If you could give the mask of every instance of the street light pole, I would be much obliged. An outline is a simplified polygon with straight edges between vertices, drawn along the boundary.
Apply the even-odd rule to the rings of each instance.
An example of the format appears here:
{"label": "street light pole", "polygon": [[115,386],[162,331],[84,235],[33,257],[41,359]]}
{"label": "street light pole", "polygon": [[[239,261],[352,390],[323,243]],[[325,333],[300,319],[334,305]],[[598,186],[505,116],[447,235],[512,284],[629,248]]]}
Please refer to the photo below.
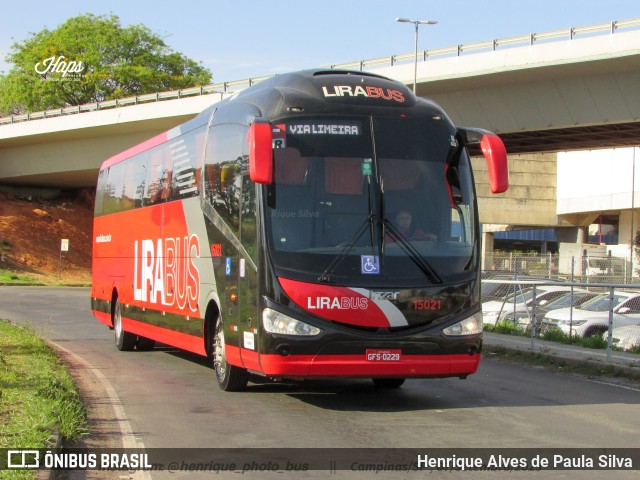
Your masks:
{"label": "street light pole", "polygon": [[399,18],[401,17],[395,19],[396,22],[405,23],[411,23],[415,25],[415,48],[414,71],[414,75],[413,90],[414,94],[416,93],[417,75],[418,48],[418,29],[420,24],[429,25],[433,25],[438,23],[437,21],[429,20],[419,21],[421,20],[412,20],[405,18]]}

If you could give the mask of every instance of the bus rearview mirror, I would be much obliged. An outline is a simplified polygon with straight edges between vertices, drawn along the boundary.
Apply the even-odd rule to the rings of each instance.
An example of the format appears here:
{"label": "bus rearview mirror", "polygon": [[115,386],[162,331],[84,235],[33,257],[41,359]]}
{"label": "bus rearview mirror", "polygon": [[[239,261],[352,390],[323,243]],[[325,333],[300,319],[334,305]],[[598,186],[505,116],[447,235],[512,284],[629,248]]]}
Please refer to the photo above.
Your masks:
{"label": "bus rearview mirror", "polygon": [[268,123],[254,122],[250,127],[248,136],[249,144],[249,169],[250,179],[256,183],[267,184],[273,183],[273,165],[272,134],[271,125]]}
{"label": "bus rearview mirror", "polygon": [[506,150],[503,142],[497,135],[488,133],[482,136],[480,143],[480,147],[488,163],[488,170],[491,193],[495,194],[505,192],[509,186],[509,181],[507,157]]}
{"label": "bus rearview mirror", "polygon": [[488,165],[488,169],[489,181],[491,193],[503,193],[509,188],[509,180],[507,156],[506,149],[502,140],[495,134],[489,131],[475,128],[458,127],[458,134],[464,145],[479,145]]}

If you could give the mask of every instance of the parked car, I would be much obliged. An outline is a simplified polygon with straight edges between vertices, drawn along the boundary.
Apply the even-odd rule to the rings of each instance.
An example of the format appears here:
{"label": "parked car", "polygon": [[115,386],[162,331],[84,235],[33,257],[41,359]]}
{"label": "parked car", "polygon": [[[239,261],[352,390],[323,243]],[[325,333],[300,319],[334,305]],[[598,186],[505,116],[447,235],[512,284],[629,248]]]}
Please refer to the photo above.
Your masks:
{"label": "parked car", "polygon": [[[613,346],[625,351],[633,349],[635,347],[640,347],[640,325],[629,325],[627,326],[619,327],[612,329],[612,342]],[[608,341],[608,332],[603,332],[603,338]]]}
{"label": "parked car", "polygon": [[[514,279],[514,275],[492,274],[483,273],[481,288],[481,301],[486,302],[492,300],[504,299],[507,296],[512,294],[517,291],[530,288],[530,286],[513,282],[522,281],[539,281],[543,280],[548,281],[539,277],[527,276],[518,276]],[[486,281],[490,279],[490,283]]]}
{"label": "parked car", "polygon": [[[544,317],[550,311],[573,306],[574,309],[579,307],[594,298],[601,294],[594,292],[576,291],[575,288],[573,294],[570,292],[566,292],[558,298],[547,303],[544,300],[540,305],[536,305],[536,330],[539,331]],[[530,322],[532,314],[532,309],[530,308],[524,312],[517,312],[514,319],[514,313],[508,313],[505,319],[514,321],[522,328],[528,330],[530,327]]]}
{"label": "parked car", "polygon": [[[602,294],[587,302],[577,309],[563,308],[552,311],[546,314],[543,320],[543,329],[557,327],[567,334],[582,336],[600,335],[608,330],[610,301],[609,294]],[[629,325],[640,325],[640,294],[631,292],[615,291],[613,298],[613,328]]]}
{"label": "parked car", "polygon": [[[527,290],[519,290],[502,300],[494,300],[482,303],[483,319],[483,325],[495,325],[499,320],[505,320],[510,313],[513,320],[513,314],[526,313],[531,308],[533,300],[533,289],[529,287]],[[542,286],[536,287],[536,307],[545,305],[565,294],[570,290],[570,286],[558,285],[552,285],[550,286]]]}

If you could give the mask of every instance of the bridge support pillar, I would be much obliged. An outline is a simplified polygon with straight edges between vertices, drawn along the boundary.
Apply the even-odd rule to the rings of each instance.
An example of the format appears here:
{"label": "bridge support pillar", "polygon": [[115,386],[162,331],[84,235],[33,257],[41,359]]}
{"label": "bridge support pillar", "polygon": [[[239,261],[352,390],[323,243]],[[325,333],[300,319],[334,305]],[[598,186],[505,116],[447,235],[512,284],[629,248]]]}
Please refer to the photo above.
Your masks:
{"label": "bridge support pillar", "polygon": [[494,236],[493,232],[483,232],[482,237],[481,248],[482,270],[492,270],[495,268],[493,256],[494,248]]}

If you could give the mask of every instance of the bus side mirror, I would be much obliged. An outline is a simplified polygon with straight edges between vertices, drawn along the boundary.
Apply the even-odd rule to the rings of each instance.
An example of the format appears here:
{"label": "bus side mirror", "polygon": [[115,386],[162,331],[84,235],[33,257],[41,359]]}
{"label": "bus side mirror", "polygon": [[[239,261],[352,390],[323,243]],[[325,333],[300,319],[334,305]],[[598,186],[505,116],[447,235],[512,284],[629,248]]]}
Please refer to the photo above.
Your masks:
{"label": "bus side mirror", "polygon": [[485,134],[480,141],[480,147],[487,161],[490,186],[491,191],[493,194],[505,192],[509,186],[509,181],[507,157],[505,146],[500,138],[494,134]]}
{"label": "bus side mirror", "polygon": [[256,183],[267,184],[273,183],[273,163],[272,140],[272,130],[270,124],[255,121],[250,127],[248,136],[249,148],[249,171],[250,179]]}
{"label": "bus side mirror", "polygon": [[507,154],[504,144],[500,138],[494,133],[484,130],[472,128],[458,127],[457,131],[459,136],[465,145],[480,145],[483,154],[487,161],[490,187],[492,193],[502,193],[506,191],[509,186]]}

